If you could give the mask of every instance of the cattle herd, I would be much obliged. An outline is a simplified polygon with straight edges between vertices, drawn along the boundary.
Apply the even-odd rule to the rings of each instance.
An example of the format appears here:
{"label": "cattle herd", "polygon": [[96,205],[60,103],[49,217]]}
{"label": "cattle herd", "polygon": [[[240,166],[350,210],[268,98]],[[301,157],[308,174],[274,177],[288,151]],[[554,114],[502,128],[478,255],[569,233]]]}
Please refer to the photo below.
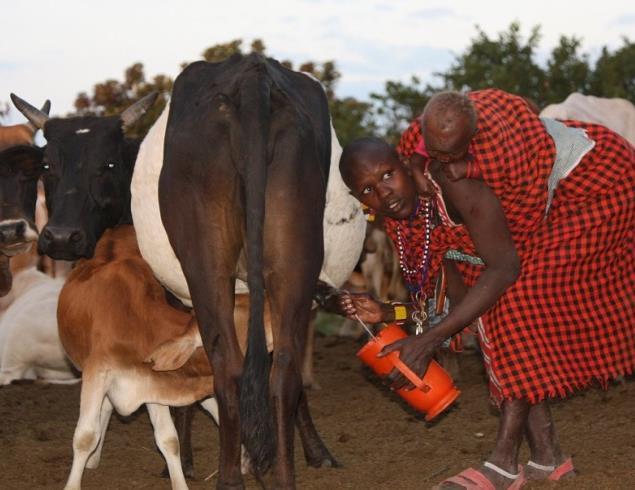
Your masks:
{"label": "cattle herd", "polygon": [[[341,149],[331,125],[325,93],[315,78],[283,68],[277,61],[253,54],[234,56],[220,63],[197,62],[188,66],[176,79],[170,102],[142,142],[126,138],[125,131],[154,104],[156,94],[147,95],[117,116],[50,118],[48,100],[40,110],[12,93],[12,101],[30,122],[0,129],[0,341],[0,385],[20,379],[38,379],[58,384],[82,381],[79,417],[72,443],[74,456],[66,489],[80,489],[84,467],[97,467],[112,410],[127,416],[145,404],[153,426],[156,444],[165,458],[173,489],[187,488],[185,477],[192,470],[189,442],[190,405],[200,403],[220,425],[219,489],[242,488],[244,472],[251,471],[259,478],[270,470],[274,488],[294,488],[293,438],[297,426],[308,463],[314,467],[338,465],[313,425],[304,387],[311,382],[310,358],[316,290],[322,286],[341,287],[355,269],[366,242],[364,273],[376,294],[398,294],[394,278],[399,274],[384,234],[373,227],[365,241],[366,223],[360,208],[343,184],[337,167]],[[635,108],[629,107],[631,118],[615,117],[631,127],[614,128],[635,143]],[[67,275],[63,265],[42,273],[41,257],[76,263]],[[548,110],[587,107],[583,95],[573,101]],[[36,130],[42,129],[47,146],[34,146]],[[181,421],[178,434],[168,407],[185,407],[174,412]],[[550,113],[551,117],[594,119],[587,115]],[[48,218],[35,213],[44,196]],[[592,114],[600,114],[598,98]],[[382,279],[387,269],[392,279]]]}

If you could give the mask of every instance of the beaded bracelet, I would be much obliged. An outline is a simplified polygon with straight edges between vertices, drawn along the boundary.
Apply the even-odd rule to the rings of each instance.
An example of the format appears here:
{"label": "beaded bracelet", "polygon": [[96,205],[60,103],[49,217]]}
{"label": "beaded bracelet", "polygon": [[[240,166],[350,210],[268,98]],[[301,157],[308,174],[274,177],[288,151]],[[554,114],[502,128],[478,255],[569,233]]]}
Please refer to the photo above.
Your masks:
{"label": "beaded bracelet", "polygon": [[402,303],[396,302],[391,302],[392,307],[393,305],[394,319],[395,323],[399,324],[403,324],[408,319],[408,315],[406,306]]}

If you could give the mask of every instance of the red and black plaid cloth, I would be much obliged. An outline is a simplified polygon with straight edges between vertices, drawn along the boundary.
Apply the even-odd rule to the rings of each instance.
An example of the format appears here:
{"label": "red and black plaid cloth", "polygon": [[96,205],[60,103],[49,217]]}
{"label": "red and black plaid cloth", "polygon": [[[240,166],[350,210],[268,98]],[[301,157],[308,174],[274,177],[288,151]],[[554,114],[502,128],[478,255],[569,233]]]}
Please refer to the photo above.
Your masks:
{"label": "red and black plaid cloth", "polygon": [[[583,128],[596,144],[569,176],[560,181],[546,220],[547,181],[555,158],[555,145],[537,116],[520,97],[493,89],[468,93],[478,113],[478,129],[470,148],[485,180],[501,201],[522,266],[521,276],[482,318],[484,329],[484,352],[488,358],[492,398],[498,403],[505,399],[526,399],[534,403],[549,397],[563,396],[596,380],[605,385],[610,378],[633,372],[635,365],[635,150],[626,140],[603,126],[564,120],[565,125]],[[446,249],[457,249],[467,253],[476,253],[466,228],[441,225],[433,229],[431,248],[433,255],[430,278],[434,278]],[[410,156],[421,139],[420,122],[414,121],[402,136],[398,151],[405,156]],[[481,270],[468,264],[460,264],[467,284],[473,284]]]}

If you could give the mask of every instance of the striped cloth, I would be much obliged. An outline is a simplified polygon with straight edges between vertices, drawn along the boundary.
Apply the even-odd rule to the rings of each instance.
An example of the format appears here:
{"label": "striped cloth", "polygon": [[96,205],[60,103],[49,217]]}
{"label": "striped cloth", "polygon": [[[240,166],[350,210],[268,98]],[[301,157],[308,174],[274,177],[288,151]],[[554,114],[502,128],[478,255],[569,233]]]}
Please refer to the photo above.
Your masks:
{"label": "striped cloth", "polygon": [[[520,98],[499,90],[492,89],[468,93],[478,112],[478,131],[469,148],[482,172],[483,178],[500,200],[522,265],[520,277],[482,318],[481,338],[490,376],[490,390],[493,400],[498,403],[506,399],[526,399],[534,403],[549,397],[564,396],[597,380],[603,385],[616,376],[633,372],[635,360],[635,149],[624,139],[603,126],[573,121],[563,121],[567,126],[584,129],[595,146],[558,185],[546,218],[547,184],[555,159],[555,145],[540,120]],[[470,255],[478,255],[465,227],[440,224],[432,232],[430,277],[435,278],[445,251],[454,249]],[[414,121],[403,135],[397,150],[404,156],[411,156],[421,139],[419,121]],[[461,262],[459,266],[468,285],[473,284],[483,267]]]}

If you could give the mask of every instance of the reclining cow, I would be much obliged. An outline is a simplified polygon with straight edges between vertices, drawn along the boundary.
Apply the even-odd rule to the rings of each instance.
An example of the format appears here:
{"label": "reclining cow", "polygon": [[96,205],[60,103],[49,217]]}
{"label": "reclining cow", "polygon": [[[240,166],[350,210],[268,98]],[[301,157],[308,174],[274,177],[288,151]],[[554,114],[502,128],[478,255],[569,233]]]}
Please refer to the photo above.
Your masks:
{"label": "reclining cow", "polygon": [[72,367],[64,352],[58,335],[57,312],[58,297],[63,286],[63,279],[55,279],[37,269],[39,257],[34,250],[11,257],[10,267],[13,278],[12,288],[8,294],[0,299],[0,386],[19,380],[37,380],[52,383],[73,383],[79,381],[76,371]]}
{"label": "reclining cow", "polygon": [[[77,378],[65,356],[58,337],[56,313],[58,296],[63,281],[55,280],[36,269],[40,257],[32,250],[33,241],[37,240],[36,215],[37,182],[42,169],[42,150],[32,144],[35,128],[29,123],[6,127],[0,127],[0,200],[3,204],[0,208],[0,260],[3,264],[1,275],[2,281],[0,304],[0,385],[23,379],[38,379],[50,382],[74,382]],[[48,112],[51,104],[47,101],[41,110]]]}
{"label": "reclining cow", "polygon": [[616,132],[629,141],[631,145],[635,145],[635,107],[629,100],[618,98],[605,98],[572,93],[563,102],[545,107],[540,113],[540,117],[569,120],[576,120],[603,125]]}

